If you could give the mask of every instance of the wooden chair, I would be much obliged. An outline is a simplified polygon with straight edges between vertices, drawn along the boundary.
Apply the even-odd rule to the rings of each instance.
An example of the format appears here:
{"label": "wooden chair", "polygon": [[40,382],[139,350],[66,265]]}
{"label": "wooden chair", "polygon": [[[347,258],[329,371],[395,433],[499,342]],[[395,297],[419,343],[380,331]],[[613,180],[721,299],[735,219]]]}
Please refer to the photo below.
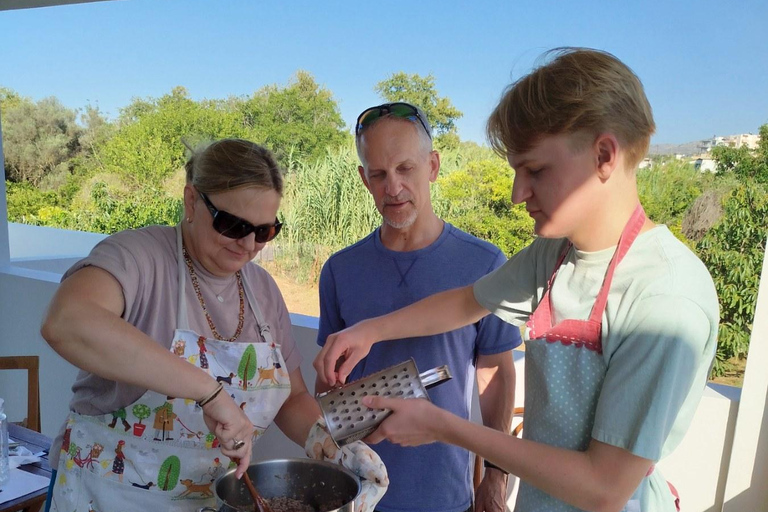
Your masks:
{"label": "wooden chair", "polygon": [[39,378],[39,356],[8,356],[6,357],[0,357],[0,370],[27,370],[27,416],[21,424],[22,426],[40,433],[41,428],[40,421]]}
{"label": "wooden chair", "polygon": [[[475,459],[473,477],[473,485],[475,492],[476,492],[483,478],[484,472],[484,459],[476,454]],[[518,436],[524,427],[522,422],[513,428],[511,434],[514,436]],[[524,407],[516,407],[513,412],[513,416],[522,417],[524,413]]]}

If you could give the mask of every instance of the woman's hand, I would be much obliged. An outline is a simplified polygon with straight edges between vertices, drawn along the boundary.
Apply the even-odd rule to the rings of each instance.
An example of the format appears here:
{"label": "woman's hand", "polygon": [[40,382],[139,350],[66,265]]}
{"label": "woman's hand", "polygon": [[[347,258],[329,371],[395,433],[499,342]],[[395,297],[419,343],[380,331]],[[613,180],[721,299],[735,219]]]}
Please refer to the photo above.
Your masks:
{"label": "woman's hand", "polygon": [[[203,406],[203,414],[204,420],[210,431],[215,434],[219,441],[220,450],[222,454],[232,459],[239,459],[235,478],[241,478],[250,465],[254,427],[249,419],[226,392],[221,392],[212,400]],[[240,447],[235,446],[238,441],[243,442]]]}
{"label": "woman's hand", "polygon": [[376,444],[385,439],[393,443],[403,446],[417,446],[434,442],[440,441],[441,428],[446,424],[444,417],[451,414],[424,399],[417,399],[387,398],[379,396],[367,396],[362,399],[362,404],[372,409],[388,409],[393,412],[376,430],[364,439],[365,443]]}
{"label": "woman's hand", "polygon": [[317,460],[330,461],[342,465],[358,476],[361,480],[361,491],[355,499],[355,510],[362,512],[373,512],[377,504],[386,492],[389,484],[388,474],[384,465],[377,453],[361,441],[357,441],[338,448],[328,432],[324,419],[318,419],[311,428],[305,444],[305,451],[309,457]]}
{"label": "woman's hand", "polygon": [[372,345],[378,340],[372,335],[367,332],[367,327],[370,321],[363,321],[348,328],[328,336],[325,344],[317,355],[313,364],[318,376],[322,381],[331,386],[341,385],[345,383],[348,376],[356,364],[368,354]]}

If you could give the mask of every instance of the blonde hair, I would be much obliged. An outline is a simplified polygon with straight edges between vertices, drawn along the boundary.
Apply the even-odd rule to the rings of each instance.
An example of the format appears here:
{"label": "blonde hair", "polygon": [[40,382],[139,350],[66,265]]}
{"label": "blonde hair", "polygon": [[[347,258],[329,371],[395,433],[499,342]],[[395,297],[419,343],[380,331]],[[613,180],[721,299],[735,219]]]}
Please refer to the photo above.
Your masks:
{"label": "blonde hair", "polygon": [[566,134],[585,134],[585,141],[605,132],[614,134],[625,151],[625,164],[633,170],[647,153],[651,136],[655,130],[652,110],[640,81],[631,69],[610,53],[586,48],[556,48],[543,55],[552,61],[540,66],[508,87],[488,120],[487,135],[493,149],[503,156],[524,153],[532,149],[543,136]]}
{"label": "blonde hair", "polygon": [[282,196],[283,180],[282,173],[273,155],[268,149],[247,140],[230,138],[204,144],[190,150],[191,154],[185,165],[186,181],[205,194],[212,194],[240,188],[253,187],[274,190]]}

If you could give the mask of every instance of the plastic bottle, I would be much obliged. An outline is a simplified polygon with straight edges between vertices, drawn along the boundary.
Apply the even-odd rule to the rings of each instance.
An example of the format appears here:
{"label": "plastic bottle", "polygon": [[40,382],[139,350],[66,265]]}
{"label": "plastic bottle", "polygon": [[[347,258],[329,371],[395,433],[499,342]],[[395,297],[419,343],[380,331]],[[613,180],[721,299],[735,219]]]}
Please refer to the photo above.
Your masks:
{"label": "plastic bottle", "polygon": [[4,411],[4,400],[0,398],[0,487],[7,483],[10,477],[9,458],[9,441],[8,434],[7,417]]}

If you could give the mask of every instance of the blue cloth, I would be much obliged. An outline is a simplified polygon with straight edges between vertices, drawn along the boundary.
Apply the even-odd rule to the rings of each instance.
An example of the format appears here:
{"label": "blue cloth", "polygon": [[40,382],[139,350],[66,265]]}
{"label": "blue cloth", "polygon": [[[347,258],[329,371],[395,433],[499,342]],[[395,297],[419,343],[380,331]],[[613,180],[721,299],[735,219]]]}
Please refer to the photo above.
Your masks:
{"label": "blue cloth", "polygon": [[[334,254],[324,265],[320,279],[320,319],[317,344],[323,346],[328,335],[365,319],[391,312],[438,292],[472,284],[479,278],[503,264],[506,258],[498,248],[463,232],[446,222],[440,237],[428,247],[410,252],[390,251],[382,245],[378,229],[361,241]],[[453,379],[429,390],[430,399],[437,405],[463,418],[468,418],[475,381],[475,362],[478,355],[490,355],[509,351],[521,343],[519,329],[490,314],[476,324],[436,336],[398,340],[375,344],[369,355],[356,366],[348,379],[355,380],[413,357],[420,372],[445,364],[449,365]],[[464,449],[439,443],[407,448],[395,446],[385,441],[371,447],[380,455],[388,470],[390,481],[389,489],[376,508],[384,512],[428,511],[463,512],[471,505],[471,454]]]}

